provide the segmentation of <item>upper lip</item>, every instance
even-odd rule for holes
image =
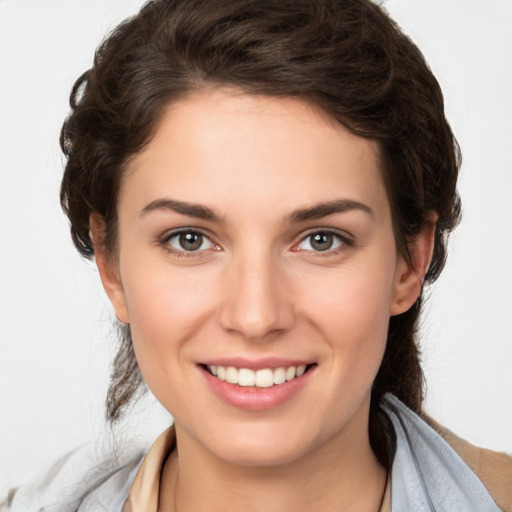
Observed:
[[[303,365],[307,366],[315,362],[311,360],[274,357],[269,357],[257,359],[252,359],[237,357],[229,358],[223,357],[221,358],[214,358],[199,362],[199,364],[210,366],[219,366],[251,369],[255,371],[262,369],[274,369],[282,367],[302,366]]]

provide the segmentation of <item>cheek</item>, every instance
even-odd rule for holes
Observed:
[[[392,271],[386,272],[372,271],[367,268],[348,267],[341,270],[330,272],[323,276],[313,276],[309,282],[302,279],[302,291],[297,294],[305,296],[304,306],[309,309],[309,314],[335,329],[342,325],[346,328],[353,326],[355,332],[365,332],[367,328],[387,323],[392,292]]]
[[[311,292],[305,298],[303,307],[307,308],[307,316],[323,334],[335,356],[331,358],[332,364],[341,366],[339,374],[357,376],[376,374],[385,350],[389,320],[389,308],[392,291],[392,266],[384,270],[374,266],[374,271],[369,271],[370,266],[346,268],[341,271],[329,273],[328,278],[324,279],[317,278],[310,283]]]
[[[143,374],[153,373],[165,374],[170,373],[172,366],[178,363],[188,340],[197,332],[198,326],[212,313],[212,299],[215,295],[211,275],[206,276],[204,271],[196,268],[176,268],[164,263],[149,264],[147,259],[143,265],[138,265],[136,259],[126,263],[125,269],[136,269],[123,274],[123,283],[135,351]]]

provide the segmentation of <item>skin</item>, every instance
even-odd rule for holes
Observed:
[[[370,389],[384,353],[389,317],[407,310],[416,300],[431,255],[433,226],[427,227],[409,247],[414,266],[397,253],[390,210],[379,162],[379,147],[375,141],[360,138],[305,103],[293,99],[252,96],[228,89],[205,90],[168,107],[150,143],[130,164],[122,184],[118,205],[119,225],[118,253],[114,261],[101,249],[101,219],[93,215],[91,222],[99,271],[118,318],[131,326],[136,355],[147,385],[175,419],[179,456],[169,458],[164,469],[160,494],[160,510],[248,510],[252,511],[315,510],[377,511],[385,488],[386,474],[373,455],[368,440]],[[253,361],[270,357],[298,359],[314,363],[302,388],[282,404],[258,412],[237,407],[214,395],[198,363],[224,357],[241,357]],[[183,228],[203,233],[205,237],[199,251],[183,251],[174,230]],[[342,211],[317,212],[317,218],[304,219],[296,211],[342,200],[352,206]],[[215,213],[216,218],[198,218],[197,211],[177,212],[171,208],[177,201],[203,206]],[[311,245],[311,234],[334,232],[332,249],[320,251]]]

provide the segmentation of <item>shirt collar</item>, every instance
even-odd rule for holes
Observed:
[[[157,512],[160,486],[160,480],[163,467],[169,455],[176,448],[176,440],[174,427],[170,427],[160,435],[151,447],[144,459],[137,473],[122,510],[122,512]],[[391,489],[390,480],[388,480],[380,512],[391,512]]]
[[[122,512],[157,512],[160,484],[161,473],[168,455],[175,449],[176,444],[176,440],[174,427],[170,427],[160,435],[151,447],[144,459],[138,471],[123,507]]]
[[[418,416],[395,397],[389,394],[384,397],[383,408],[391,419],[396,435],[396,450],[391,473],[392,487],[391,498],[392,506],[391,511],[396,512],[413,510],[417,512],[430,512],[436,510],[442,510],[448,512],[457,512],[463,510],[467,512],[499,512],[499,509],[482,483],[447,442]]]
[[[418,416],[392,395],[386,395],[383,406],[393,424],[397,439],[397,447],[390,477],[386,489],[380,512],[395,512],[405,510],[415,510],[415,512],[429,512],[433,510],[493,512],[499,512],[499,509],[481,482],[444,439],[431,428]],[[138,471],[123,508],[123,512],[157,512],[161,473],[168,455],[175,449],[176,441],[174,428],[171,427],[159,436],[147,454]]]

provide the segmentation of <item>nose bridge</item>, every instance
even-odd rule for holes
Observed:
[[[233,256],[227,270],[227,275],[224,284],[224,299],[221,314],[221,321],[225,329],[238,332],[247,338],[254,340],[261,339],[271,333],[288,329],[293,322],[293,308],[291,300],[291,295],[286,292],[286,277],[280,260],[272,253],[271,249],[253,246]]]

